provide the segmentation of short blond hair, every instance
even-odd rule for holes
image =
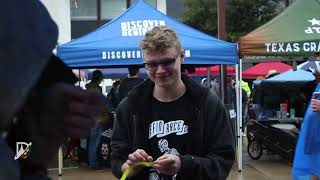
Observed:
[[[169,48],[173,47],[177,47],[176,48],[178,52],[182,51],[181,43],[179,39],[178,35],[176,31],[165,26],[159,26],[155,27],[151,30],[147,32],[146,33],[143,39],[141,40],[140,45],[143,51],[157,51],[162,52]]]

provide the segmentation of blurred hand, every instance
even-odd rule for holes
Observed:
[[[161,156],[155,161],[154,162],[154,168],[155,168],[163,174],[168,175],[172,175],[170,176],[177,174],[181,166],[181,164],[180,157],[176,155],[169,154],[165,154]]]
[[[63,83],[57,83],[50,88],[45,92],[43,97],[42,104],[40,107],[40,127],[39,127],[42,131],[43,135],[47,135],[51,137],[59,136],[68,136],[74,138],[78,138],[85,137],[89,134],[90,128],[95,126],[96,121],[96,117],[103,115],[106,111],[106,98],[100,93],[86,91],[72,85],[67,84]]]
[[[147,154],[144,150],[140,149],[137,149],[136,151],[131,154],[128,155],[128,160],[122,165],[121,170],[123,173],[129,166],[133,166],[142,161],[151,162],[153,161],[153,158]],[[144,166],[138,166],[134,169],[133,173],[129,174],[129,177],[131,177],[137,174],[143,167]]]
[[[34,93],[31,97],[30,104],[27,105],[28,111],[28,124],[29,132],[31,132],[32,148],[32,159],[39,164],[45,164],[49,162],[61,144],[62,144],[65,137],[79,138],[88,136],[91,127],[94,127],[96,122],[95,117],[103,114],[106,110],[106,98],[101,93],[89,92],[81,89],[81,88],[65,83],[57,83],[43,91]]]
[[[320,111],[320,100],[314,99],[312,99],[311,102],[311,107],[312,111],[317,112],[315,111]]]

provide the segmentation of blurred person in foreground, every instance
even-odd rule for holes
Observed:
[[[112,151],[111,158],[112,171],[119,179],[129,166],[135,166],[133,172],[129,175],[131,179],[148,180],[170,180],[174,179],[191,180],[201,180],[226,179],[232,167],[235,157],[234,141],[226,110],[218,97],[186,76],[181,75],[181,65],[184,59],[184,52],[177,34],[175,31],[164,26],[159,26],[146,33],[140,44],[144,57],[144,62],[149,79],[135,87],[119,105],[116,112],[116,117],[111,144]],[[147,167],[136,165],[143,161],[152,162],[152,167]]]
[[[47,175],[47,166],[57,152],[59,147],[64,141],[65,137],[78,138],[87,136],[89,132],[89,128],[94,126],[96,117],[104,112],[106,103],[104,98],[99,94],[91,92],[87,92],[73,85],[77,80],[72,73],[58,58],[51,54],[52,50],[56,46],[58,32],[57,27],[49,15],[45,7],[37,0],[21,1],[18,0],[2,1],[0,8],[0,22],[1,26],[0,35],[0,74],[1,90],[0,97],[1,101],[0,106],[0,131],[2,136],[0,138],[0,180],[45,180],[50,179]],[[21,147],[17,146],[22,142],[29,144],[29,148],[23,147],[24,152],[22,155],[18,153]]]
[[[313,94],[309,99],[310,103],[306,110],[302,125],[300,131],[295,153],[294,161],[292,169],[292,173],[294,180],[320,180],[320,86],[318,82]]]

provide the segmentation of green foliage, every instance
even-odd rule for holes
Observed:
[[[270,20],[280,12],[283,8],[280,4],[280,0],[224,0],[229,3],[225,5],[226,11],[226,28],[227,36],[228,40],[233,42],[237,41],[239,37],[246,34],[250,32],[256,28],[264,24]],[[185,4],[186,10],[183,20],[185,23],[202,31],[215,36],[217,35],[217,9],[216,0],[187,0]]]
[[[217,15],[216,0],[186,0],[185,5],[187,11],[184,16],[183,21],[185,23],[208,34],[215,35],[216,35],[217,31]]]

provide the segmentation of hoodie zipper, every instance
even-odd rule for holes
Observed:
[[[134,140],[135,139],[137,134],[136,133],[136,115],[134,114],[132,115],[133,121],[133,125],[132,130],[133,128],[132,136],[133,134],[132,138],[133,136],[133,142]]]
[[[197,116],[197,123],[201,122],[200,121],[200,109],[198,108],[196,108]]]

